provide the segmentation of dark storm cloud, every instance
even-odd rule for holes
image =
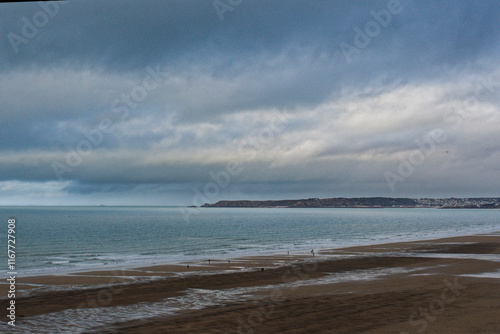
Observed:
[[[450,139],[440,147],[454,154],[450,164],[457,166],[456,176],[466,189],[473,189],[474,182],[464,181],[462,168],[467,169],[467,159],[483,159],[486,169],[468,179],[484,185],[482,180],[497,173],[499,147],[485,142],[498,140],[499,57],[500,5],[497,1],[460,1],[448,2],[420,1],[242,1],[220,19],[213,1],[96,1],[74,1],[52,4],[44,10],[38,3],[2,4],[0,8],[0,163],[0,181],[46,182],[59,180],[53,168],[54,161],[67,165],[68,155],[98,129],[101,120],[112,119],[113,130],[103,134],[91,148],[92,152],[63,177],[72,184],[59,189],[75,194],[99,192],[127,193],[128,186],[175,184],[206,184],[208,172],[223,170],[228,161],[240,161],[246,171],[230,182],[238,189],[225,189],[232,195],[256,192],[270,193],[268,184],[276,184],[276,194],[312,193],[335,187],[345,193],[374,194],[384,186],[383,172],[397,167],[398,159],[414,148],[414,142],[436,127],[444,128]],[[424,183],[430,191],[456,190],[456,180],[431,177],[432,165],[444,158],[433,154],[416,174],[401,184],[410,193]],[[460,129],[451,129],[444,116],[455,105],[473,97],[481,79],[493,74],[493,83],[481,90],[490,94],[471,110],[473,117],[465,117]],[[269,127],[270,120],[264,118],[272,111],[286,112],[287,122],[284,130],[273,133],[273,140],[256,148],[253,160],[238,147]],[[161,69],[160,84],[131,108],[122,97],[139,92],[150,73],[148,69]],[[357,28],[364,30],[376,21],[375,15],[387,22],[379,25],[379,31],[361,46]],[[26,26],[43,16],[49,18],[26,37]],[[118,108],[128,109],[127,118],[119,119]],[[291,183],[283,189],[277,185]]]
[[[35,65],[47,67],[68,64],[75,66],[95,66],[117,71],[142,69],[144,64],[169,62],[175,66],[187,65],[195,62],[218,62],[211,67],[215,74],[234,70],[233,65],[244,62],[246,57],[263,52],[274,54],[293,44],[312,51],[318,57],[322,51],[331,56],[336,53],[340,42],[353,43],[355,26],[363,27],[373,18],[370,13],[386,9],[390,1],[287,1],[244,1],[232,11],[224,12],[224,21],[220,21],[211,1],[149,1],[145,2],[112,0],[111,1],[72,1],[60,6],[58,13],[48,21],[26,45],[21,44],[16,55],[6,34],[13,33],[22,36],[23,16],[33,22],[33,15],[42,10],[38,4],[2,5],[1,20],[3,54],[7,61],[1,63],[4,70]],[[430,1],[402,1],[402,12],[392,16],[391,21],[373,41],[366,53],[374,53],[388,61],[399,59],[399,64],[424,61],[453,63],[459,60],[465,61],[496,46],[499,32],[498,3],[491,1],[468,1],[437,3]]]
[[[205,61],[215,56],[222,56],[226,59],[246,53],[265,48],[278,50],[286,43],[291,42],[291,36],[312,35],[313,19],[325,5],[321,3],[309,4],[302,2],[244,3],[235,11],[226,13],[227,18],[224,22],[220,21],[211,1],[156,1],[144,2],[130,1],[73,1],[61,7],[59,12],[39,33],[28,45],[21,47],[22,52],[9,56],[10,64],[57,64],[62,61],[85,65],[103,65],[114,70],[133,69],[146,63],[157,62],[167,60],[185,64],[191,61]],[[41,8],[35,4],[14,5],[4,7],[2,18],[3,31],[21,32],[23,16],[30,17]],[[289,13],[287,18],[283,20],[282,9]],[[188,59],[175,59],[187,55]]]

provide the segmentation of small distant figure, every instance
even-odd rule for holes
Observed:
[[[187,265],[187,269],[191,268],[189,267],[191,266]]]
[[[261,268],[261,271],[264,271],[264,268]]]
[[[230,263],[230,260],[228,260],[228,263]]]
[[[290,252],[288,250],[287,255],[290,255]]]
[[[208,263],[212,262],[210,261],[212,260],[208,259]]]
[[[315,256],[314,249],[312,249],[311,251],[313,258]]]

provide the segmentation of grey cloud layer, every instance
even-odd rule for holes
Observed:
[[[227,162],[238,161],[246,167],[227,190],[231,196],[270,192],[264,184],[290,184],[285,187],[275,186],[285,194],[337,191],[361,195],[387,191],[383,173],[398,166],[399,160],[414,149],[414,142],[436,127],[444,128],[449,139],[401,186],[404,194],[432,192],[442,194],[460,189],[465,193],[493,192],[498,184],[484,181],[497,179],[500,147],[494,144],[499,139],[499,59],[500,5],[495,1],[462,1],[439,3],[431,1],[401,1],[404,11],[391,17],[391,22],[347,63],[339,47],[341,41],[355,46],[355,26],[362,28],[373,19],[372,13],[386,9],[390,1],[244,1],[232,11],[225,12],[222,23],[210,1],[74,1],[60,7],[59,12],[15,53],[7,37],[10,32],[21,34],[23,15],[29,19],[41,8],[36,4],[3,5],[0,12],[0,126],[0,182],[49,182],[58,180],[52,165],[55,160],[64,163],[69,150],[73,149],[106,118],[113,120],[113,128],[81,163],[63,178],[73,186],[60,188],[73,194],[104,191],[120,193],[145,183],[150,190],[172,184],[185,184],[185,201],[194,184],[200,187],[209,181],[208,172],[222,170]],[[268,126],[265,116],[277,111],[287,114],[287,126],[264,145],[259,145],[252,160],[240,146]],[[492,74],[496,75],[489,95],[470,110],[471,114],[457,127],[444,119],[460,104],[474,96],[481,79]],[[127,107],[122,96],[131,94],[148,76],[147,67],[162,69],[161,83],[133,108]],[[116,106],[128,109],[127,119],[119,120]],[[445,166],[454,171],[452,177],[435,166]],[[479,162],[481,169],[470,167]]]

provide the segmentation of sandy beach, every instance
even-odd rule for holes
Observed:
[[[284,254],[226,260],[214,259],[197,263],[158,266],[111,271],[96,271],[67,275],[18,278],[17,288],[23,292],[16,300],[18,327],[39,322],[50,329],[44,318],[60,314],[75,318],[84,317],[92,311],[106,309],[116,315],[130,309],[135,317],[108,316],[114,323],[96,322],[87,333],[500,333],[500,233],[492,234],[316,251],[314,258],[311,254]],[[5,310],[8,301],[3,299],[1,307]],[[6,285],[2,285],[2,296],[6,295]]]

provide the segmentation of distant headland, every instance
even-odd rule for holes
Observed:
[[[219,201],[213,204],[206,203],[201,207],[218,207],[273,208],[439,208],[484,209],[500,209],[500,198],[493,198],[489,197],[481,198],[418,198],[420,199],[406,198],[374,197],[350,198],[341,198],[328,198],[322,199],[316,198],[283,200],[225,200]]]

